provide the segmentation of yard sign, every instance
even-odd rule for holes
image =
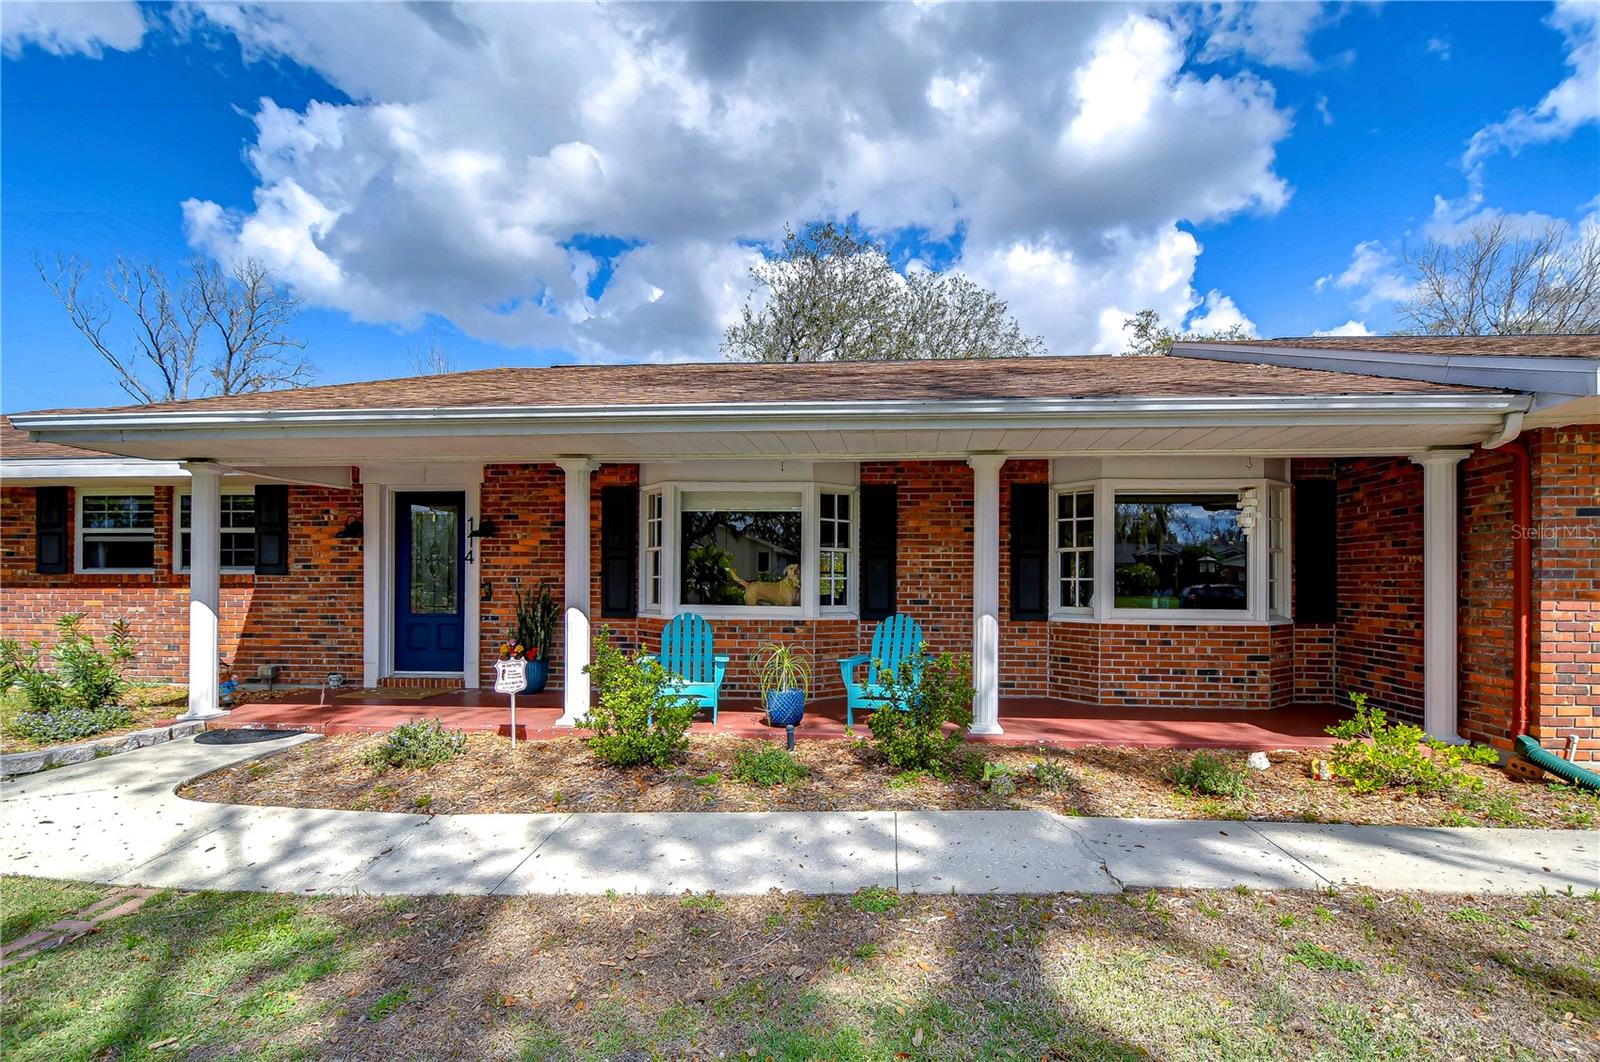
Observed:
[[[518,658],[500,660],[496,664],[495,692],[510,694],[510,727],[512,748],[516,746],[516,695],[526,686],[526,676],[527,660]]]

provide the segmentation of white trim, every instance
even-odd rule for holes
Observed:
[[[144,482],[155,481],[188,480],[189,475],[178,462],[155,461],[133,458],[86,458],[0,458],[0,478],[10,483],[21,481],[58,481],[112,479],[124,479]]]
[[[186,575],[190,571],[187,566],[182,565],[182,536],[185,531],[181,521],[182,511],[181,499],[192,496],[192,489],[176,489],[172,495],[172,541],[171,545],[172,561],[172,570],[175,575]],[[254,497],[254,486],[228,485],[221,490],[221,495],[248,496]],[[255,574],[255,566],[224,566],[219,569],[222,574]],[[256,529],[253,525],[249,532],[254,536]]]
[[[157,569],[154,560],[157,518],[155,510],[155,486],[133,486],[78,488],[74,489],[74,540],[73,573],[84,575],[154,575]],[[85,497],[121,497],[146,496],[152,499],[152,525],[150,531],[150,538],[152,545],[152,566],[145,568],[84,568],[83,563],[84,554],[83,501]],[[121,536],[132,540],[137,536],[131,535]]]
[[[394,593],[396,550],[394,510],[396,494],[416,492],[461,492],[464,496],[462,519],[480,523],[482,464],[456,462],[425,466],[362,466],[364,551],[363,562],[363,686],[374,687],[384,678],[395,676]],[[430,673],[429,677],[460,677],[466,690],[480,687],[480,595],[481,549],[473,549],[472,559],[463,562],[463,667],[461,672]]]

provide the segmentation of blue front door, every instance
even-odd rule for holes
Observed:
[[[395,670],[403,672],[460,672],[463,668],[464,622],[463,598],[464,552],[464,495],[461,491],[396,494]]]

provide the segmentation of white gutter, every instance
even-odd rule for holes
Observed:
[[[0,479],[7,481],[103,479],[154,480],[187,480],[189,475],[179,462],[120,457],[85,458],[18,458],[0,459]]]
[[[222,434],[235,439],[287,435],[375,435],[426,431],[443,434],[492,434],[601,433],[651,431],[810,431],[908,428],[953,429],[1006,425],[1161,426],[1274,423],[1322,419],[1378,423],[1422,419],[1470,420],[1528,409],[1527,396],[1501,393],[1204,397],[1200,398],[929,400],[763,404],[614,405],[570,407],[439,407],[423,408],[126,412],[13,415],[11,423],[47,441],[128,441],[157,434]]]
[[[1542,396],[1585,397],[1600,395],[1600,356],[1476,355],[1427,354],[1343,348],[1255,346],[1207,342],[1178,342],[1173,346],[1172,355],[1202,360],[1316,369],[1369,376],[1425,381],[1449,385],[1518,390]],[[1549,403],[1541,397],[1532,408]]]
[[[1520,435],[1524,420],[1525,414],[1519,410],[1507,414],[1500,429],[1495,433],[1484,440],[1480,445],[1485,449],[1495,449],[1514,440]]]

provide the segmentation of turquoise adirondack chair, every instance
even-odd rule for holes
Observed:
[[[671,692],[710,711],[712,723],[716,724],[720,690],[730,659],[729,655],[714,655],[713,634],[710,624],[698,614],[684,613],[673,618],[662,631],[661,650],[658,654],[647,654],[644,658],[656,660],[673,678]]]
[[[897,673],[901,665],[908,662],[914,674],[919,673],[923,644],[923,632],[916,620],[904,614],[894,614],[882,620],[876,628],[869,653],[845,658],[840,661],[841,676],[847,693],[847,726],[853,726],[853,714],[856,709],[875,710],[891,704],[888,687],[880,681],[880,673],[885,670]],[[869,669],[864,681],[859,681],[855,672],[864,665]]]

